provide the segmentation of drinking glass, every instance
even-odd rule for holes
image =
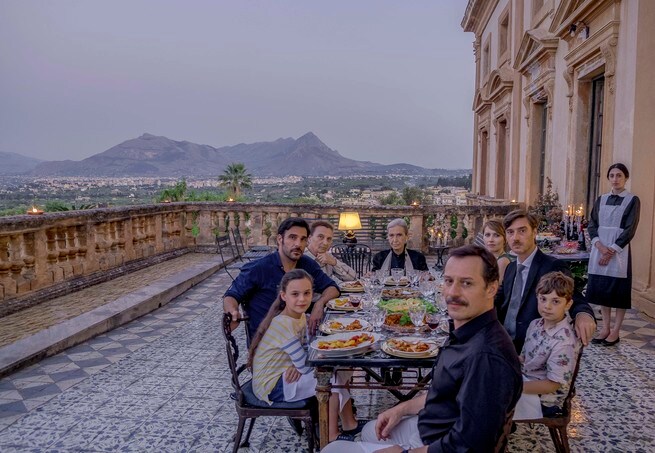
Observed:
[[[373,305],[373,299],[370,294],[365,294],[361,299],[361,304],[363,313],[364,312],[368,312],[369,310]]]
[[[434,282],[430,281],[426,279],[426,280],[421,281],[419,285],[419,290],[423,295],[426,299],[431,300],[435,293],[435,287]]]
[[[412,287],[417,285],[419,280],[420,276],[419,272],[415,270],[408,270],[406,273],[407,279],[408,277],[409,282]]]
[[[404,274],[404,269],[402,268],[392,268],[391,271],[391,276],[396,286],[398,286],[402,277]]]
[[[410,307],[409,311],[409,315],[411,320],[415,327],[416,334],[418,334],[421,326],[424,324],[425,314],[426,316],[426,310],[424,306],[420,305],[418,306],[414,306]]]
[[[440,313],[436,312],[434,313],[427,313],[425,319],[428,326],[431,330],[434,336],[435,334],[436,337],[436,331],[440,324],[442,319],[442,315]]]
[[[377,307],[373,307],[370,312],[370,322],[373,327],[375,332],[379,332],[382,325],[383,325],[386,318],[386,310]]]
[[[362,299],[358,296],[350,296],[349,298],[349,302],[352,307],[356,309],[357,308],[359,307],[361,300]]]
[[[439,312],[447,315],[447,304],[445,298],[442,294],[436,294],[435,292],[435,304]]]

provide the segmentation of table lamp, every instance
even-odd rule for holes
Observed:
[[[343,242],[349,245],[353,245],[357,243],[357,240],[355,236],[354,230],[362,229],[361,221],[357,212],[344,212],[340,214],[338,230],[343,231],[347,231],[343,239]]]

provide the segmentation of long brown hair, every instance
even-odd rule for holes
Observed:
[[[313,288],[313,278],[305,270],[299,269],[293,269],[285,274],[282,279],[279,287],[277,296],[263,321],[259,325],[250,345],[249,351],[249,355],[247,364],[248,368],[252,369],[253,362],[257,346],[261,341],[264,335],[268,329],[274,317],[280,314],[286,308],[286,303],[281,297],[281,292],[286,292],[289,282],[296,280],[306,279],[309,280]]]

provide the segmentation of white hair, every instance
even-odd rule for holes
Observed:
[[[404,230],[405,234],[408,234],[408,226],[406,221],[402,218],[396,218],[388,223],[387,228],[387,233],[391,228],[401,226]]]

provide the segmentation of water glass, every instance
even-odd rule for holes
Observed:
[[[375,332],[379,332],[382,325],[383,325],[386,318],[386,310],[377,307],[373,307],[370,312],[369,318],[370,322],[373,327]]]
[[[396,286],[398,286],[402,277],[404,274],[404,269],[402,268],[392,268],[391,271],[391,276]]]
[[[409,311],[409,315],[411,320],[415,327],[415,331],[418,335],[420,328],[424,323],[425,316],[426,314],[426,310],[424,306],[420,305],[418,306],[414,306],[410,307]]]
[[[373,299],[370,294],[365,294],[361,299],[361,306],[363,311],[366,312],[373,306]]]
[[[445,298],[442,294],[435,294],[435,304],[437,308],[438,311],[443,314],[447,314],[447,304]]]
[[[433,281],[430,281],[426,279],[426,280],[421,281],[419,285],[419,290],[423,295],[425,298],[429,300],[434,296],[435,292],[435,285]]]
[[[412,286],[416,286],[418,283],[420,276],[419,272],[415,270],[409,270],[405,273],[409,281],[411,287]]]

